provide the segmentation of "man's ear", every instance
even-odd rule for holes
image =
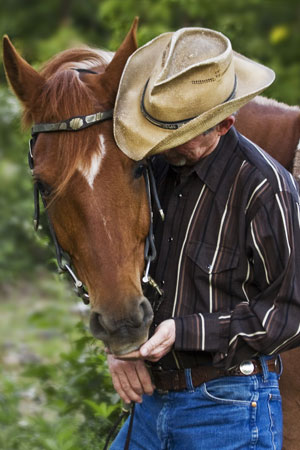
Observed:
[[[217,131],[220,136],[225,135],[234,124],[235,122],[235,117],[236,116],[232,115],[230,116],[229,116],[217,125],[216,128]]]

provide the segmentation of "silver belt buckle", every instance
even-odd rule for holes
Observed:
[[[239,369],[243,375],[251,375],[254,371],[255,367],[252,361],[250,360],[245,360],[244,362],[243,360],[239,367]]]

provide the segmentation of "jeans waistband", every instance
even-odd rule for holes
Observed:
[[[158,368],[151,367],[149,370],[154,384],[159,391],[177,391],[190,388],[189,378],[192,382],[192,386],[196,387],[213,379],[228,376],[247,376],[261,374],[265,376],[267,371],[272,372],[280,373],[281,366],[278,357],[273,357],[270,359],[261,359],[244,360],[237,366],[228,370],[223,370],[208,366],[200,366],[188,369],[169,370],[165,370]],[[185,376],[188,370],[189,377]]]

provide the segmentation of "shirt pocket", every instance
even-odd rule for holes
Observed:
[[[213,246],[204,242],[192,241],[187,246],[186,252],[189,268],[193,281],[194,286],[196,290],[201,297],[207,297],[209,287],[213,289],[214,293],[218,296],[219,300],[223,302],[228,306],[227,302],[232,296],[237,294],[236,290],[238,286],[238,276],[239,254],[238,249],[232,249],[225,247],[220,247]]]
[[[187,255],[191,261],[193,261],[201,270],[207,274],[215,274],[230,270],[237,268],[239,260],[239,253],[237,249],[232,249],[224,247],[219,247],[213,246],[204,242],[193,241],[188,244],[187,249]]]

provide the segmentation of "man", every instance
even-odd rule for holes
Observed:
[[[130,449],[280,449],[282,441],[282,421],[278,379],[280,372],[277,353],[299,345],[300,286],[298,249],[300,244],[298,193],[291,175],[259,148],[234,130],[234,112],[273,82],[274,75],[271,70],[233,52],[229,40],[220,33],[200,28],[186,28],[173,33],[163,34],[135,52],[128,62],[123,74],[115,108],[115,138],[122,151],[135,160],[151,155],[157,180],[158,190],[166,216],[163,224],[155,217],[155,237],[159,254],[150,273],[164,292],[161,298],[153,296],[154,318],[150,339],[136,352],[119,358],[109,354],[108,361],[115,388],[125,402],[137,402]],[[127,422],[112,445],[112,449],[123,449],[128,428]]]

